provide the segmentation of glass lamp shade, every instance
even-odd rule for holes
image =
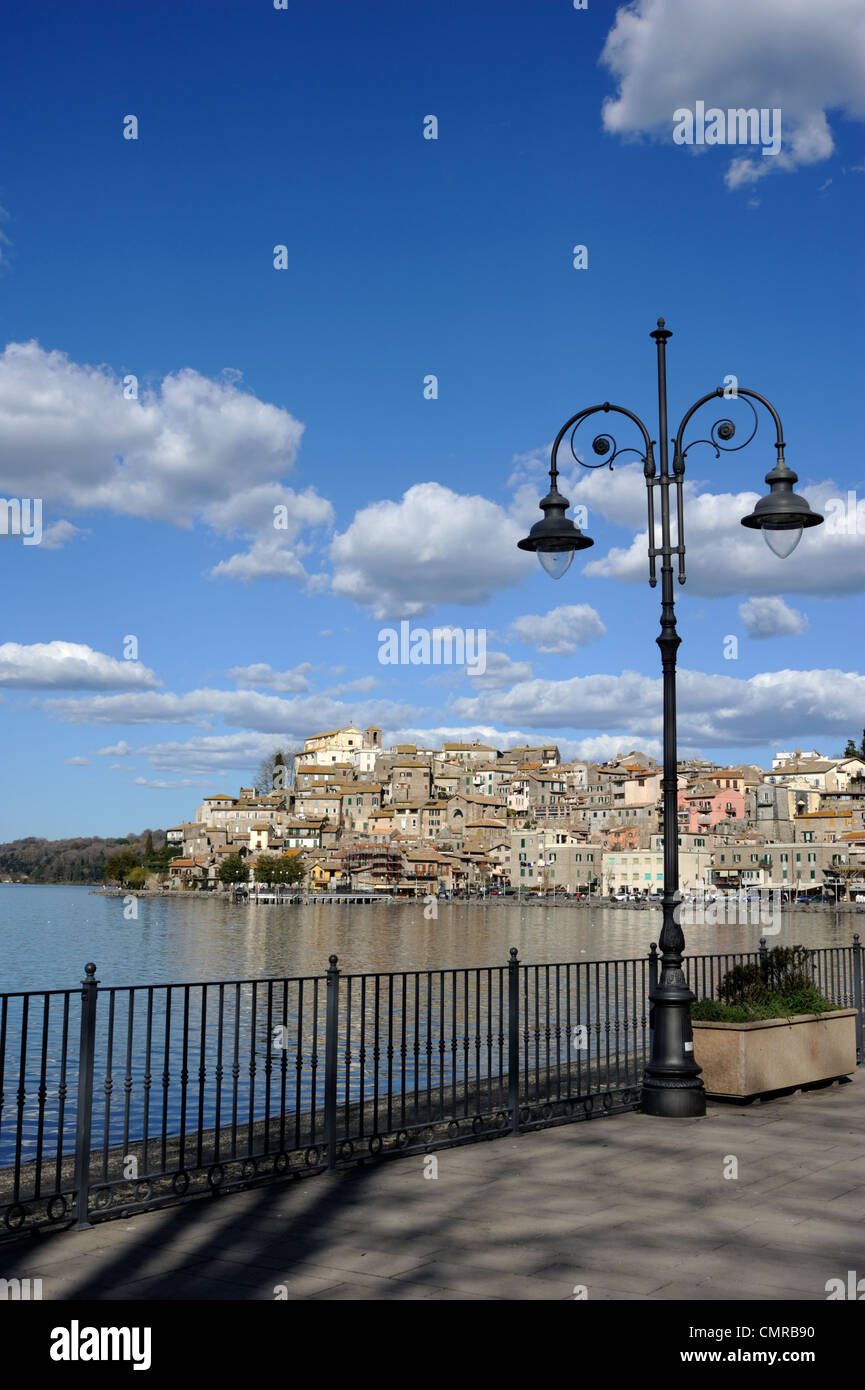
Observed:
[[[802,538],[803,530],[802,525],[792,527],[778,528],[765,524],[762,529],[763,537],[772,552],[781,559],[787,558],[796,548]]]
[[[538,558],[546,573],[553,579],[559,579],[566,573],[572,562],[575,553],[573,549],[552,551],[538,549]]]

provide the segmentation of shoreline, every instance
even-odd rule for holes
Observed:
[[[330,893],[286,894],[283,900],[276,900],[271,893],[262,894],[264,901],[258,902],[255,897],[236,898],[226,892],[173,889],[123,889],[98,886],[90,889],[92,895],[117,898],[178,899],[184,901],[222,901],[233,907],[274,907],[410,905],[415,906],[424,902],[426,895],[392,897],[386,894]],[[661,902],[623,902],[603,897],[540,896],[534,895],[489,895],[475,894],[468,897],[451,897],[436,900],[440,907],[461,906],[519,906],[585,909],[594,907],[612,910],[660,912]],[[846,914],[865,913],[865,903],[843,902],[837,904],[787,902],[779,905],[780,911],[789,915],[803,910],[809,913]],[[723,916],[724,895],[719,895],[715,900],[706,900],[705,907],[720,905],[719,917]],[[36,886],[87,886],[83,885],[31,885]],[[732,894],[730,900],[738,901],[737,895]],[[695,901],[685,899],[687,906]]]

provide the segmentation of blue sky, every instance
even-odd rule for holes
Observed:
[[[0,86],[6,140],[0,158],[0,496],[43,498],[43,543],[5,537],[0,702],[5,771],[0,837],[112,833],[178,822],[210,791],[235,789],[271,747],[350,720],[381,724],[386,740],[478,734],[499,745],[554,736],[564,752],[601,758],[635,745],[659,753],[658,595],[645,584],[645,502],[640,468],[629,455],[612,472],[567,469],[569,498],[586,506],[594,544],[556,584],[514,546],[536,518],[552,437],[570,413],[608,398],[640,414],[657,437],[653,328],[660,313],[669,325],[670,424],[729,373],[771,399],[783,417],[788,460],[815,507],[865,490],[858,426],[863,383],[861,246],[865,184],[863,17],[851,0],[595,3],[578,12],[568,0],[273,4],[269,3],[28,6],[7,17]],[[740,526],[773,462],[771,421],[764,414],[754,443],[717,461],[705,445],[688,454],[688,585],[679,591],[681,749],[757,763],[792,745],[837,752],[865,723],[861,648],[864,532],[811,531],[786,563]],[[487,630],[488,676],[378,663],[379,630],[401,620]],[[781,108],[782,153],[675,145],[672,112],[695,104]],[[288,529],[274,531],[273,506],[287,507]],[[574,245],[588,247],[588,269],[573,268]],[[137,637],[139,661],[124,661],[125,637]],[[128,114],[138,117],[138,140],[122,138]],[[438,140],[422,138],[428,114],[438,117]],[[438,377],[438,399],[423,398],[427,375]],[[138,377],[138,399],[123,399],[128,375]],[[287,269],[273,268],[276,245],[287,247]],[[727,412],[744,428],[748,413],[741,401]],[[611,425],[621,447],[638,439]]]

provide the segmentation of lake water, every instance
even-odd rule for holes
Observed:
[[[572,963],[565,971],[522,971],[523,1045],[543,1049],[550,1037],[568,1036],[573,1019],[585,1024],[594,1040],[584,1058],[586,1074],[599,1073],[626,1048],[646,1045],[646,953],[661,929],[661,909],[501,901],[436,903],[437,918],[424,917],[424,902],[238,906],[222,898],[187,894],[133,900],[138,917],[125,916],[125,900],[77,887],[0,885],[0,991],[70,990],[70,995],[3,1000],[0,1010],[0,1091],[18,1099],[0,1118],[0,1168],[40,1153],[43,1121],[49,1153],[58,1142],[68,1150],[74,1135],[80,982],[86,961],[95,961],[101,988],[96,1040],[93,1130],[107,1149],[151,1135],[219,1128],[226,1114],[268,1116],[270,1070],[297,1131],[321,1106],[325,972],[329,955],[336,952],[343,973],[435,972],[429,975],[345,982],[339,992],[340,1105],[360,1096],[444,1086],[444,1068],[473,1065],[475,1077],[501,1075],[506,972],[484,970],[468,978],[469,967],[505,966],[512,945],[525,966]],[[688,952],[754,952],[763,931],[771,944],[848,945],[865,914],[799,908],[766,923],[685,925]],[[209,986],[204,982],[236,979],[277,983]],[[625,959],[630,966],[589,966],[587,962]],[[274,1040],[272,1023],[285,1023],[286,1040]],[[282,984],[279,977],[316,977]]]
[[[324,973],[330,953],[336,953],[343,972],[384,972],[504,964],[511,946],[517,946],[521,961],[532,963],[639,957],[657,940],[661,924],[660,909],[530,904],[507,900],[439,903],[437,920],[425,920],[422,901],[358,906],[322,904],[250,907],[234,905],[220,898],[188,895],[136,899],[137,921],[124,918],[124,900],[95,894],[86,887],[0,885],[0,991],[76,987],[87,961],[97,962],[97,977],[107,986]],[[865,912],[835,914],[833,909],[802,908],[784,911],[778,933],[767,934],[768,945],[800,943],[813,946],[849,945],[853,931],[865,927]],[[749,923],[684,925],[688,953],[756,950],[763,927]]]

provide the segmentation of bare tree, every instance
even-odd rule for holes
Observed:
[[[282,746],[277,746],[272,753],[261,761],[253,781],[253,785],[258,796],[267,795],[274,790],[274,783],[282,778],[284,786],[289,786],[293,779],[295,751]],[[278,768],[284,768],[284,773],[279,773],[275,774]]]

